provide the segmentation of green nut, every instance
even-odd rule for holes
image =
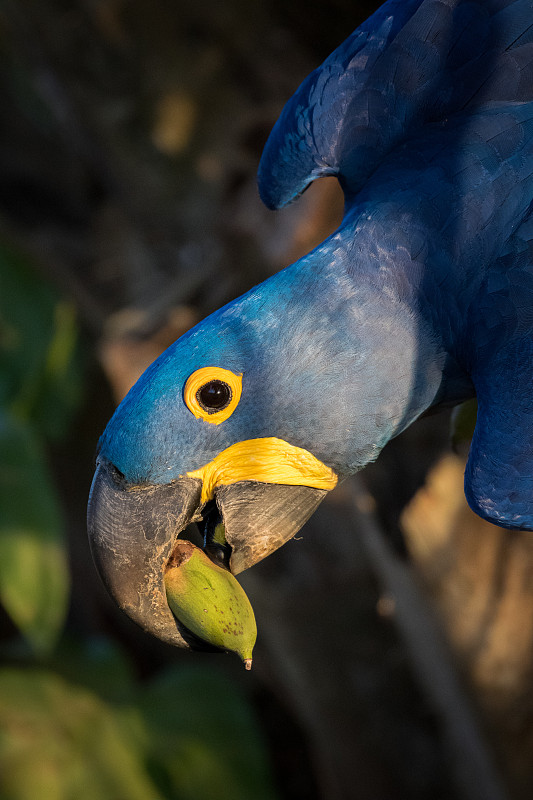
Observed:
[[[246,594],[236,579],[229,571],[214,564],[202,550],[186,540],[178,540],[165,571],[164,579],[168,604],[178,621],[196,636],[212,645],[239,655],[247,669],[251,669],[253,649],[257,634],[254,612]]]

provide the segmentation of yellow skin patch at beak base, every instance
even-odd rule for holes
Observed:
[[[216,486],[227,485],[241,481],[255,481],[276,484],[306,486],[319,489],[330,490],[334,488],[338,480],[336,474],[308,451],[297,447],[275,437],[268,437],[237,442],[221,452],[210,462],[197,470],[187,473],[189,477],[202,479],[201,503],[204,503],[213,498]]]

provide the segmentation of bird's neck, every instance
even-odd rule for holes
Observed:
[[[340,230],[309,255],[274,276],[249,294],[250,310],[246,336],[255,337],[258,328],[269,333],[269,384],[276,387],[276,424],[287,418],[287,435],[301,447],[311,447],[313,453],[340,472],[353,472],[376,457],[386,442],[443,397],[447,364],[447,355],[441,339],[421,310],[416,281],[394,268],[391,255],[382,253],[380,262],[367,250],[360,250],[365,240],[347,239]],[[292,383],[284,396],[288,366]],[[249,315],[245,307],[239,317],[241,321]]]

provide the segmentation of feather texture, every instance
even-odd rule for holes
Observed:
[[[318,68],[306,79],[286,106],[265,147],[259,170],[259,191],[265,203],[272,208],[279,208],[294,199],[316,178],[325,175],[337,175],[347,195],[354,195],[389,152],[420,133],[421,126],[476,108],[488,102],[514,102],[531,99],[532,72],[533,10],[530,0],[467,2],[452,0],[434,0],[399,2],[389,0]]]
[[[466,497],[479,514],[505,526],[533,529],[533,258],[533,0],[390,0],[304,81],[284,110],[267,143],[259,169],[259,189],[265,204],[276,209],[296,198],[317,176],[337,175],[346,195],[346,213],[340,228],[312,253],[226,306],[181,338],[146,372],[116,412],[101,441],[101,452],[133,483],[165,483],[200,467],[237,441],[273,436],[310,452],[341,476],[354,472],[376,457],[385,443],[433,405],[457,403],[478,393],[479,417],[466,474]],[[213,365],[243,375],[241,399],[235,411],[219,426],[194,418],[183,402],[183,387],[194,370]]]

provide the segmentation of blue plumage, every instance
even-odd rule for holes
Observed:
[[[336,174],[346,194],[345,216],[339,229],[316,250],[202,322],[160,357],[130,392],[114,416],[101,440],[100,457],[117,468],[128,485],[167,484],[206,464],[235,442],[272,436],[306,450],[342,478],[375,459],[385,443],[433,405],[454,404],[478,394],[478,421],[467,467],[465,489],[470,504],[481,515],[503,526],[533,529],[533,393],[531,389],[533,301],[533,3],[529,0],[390,0],[307,78],[287,105],[267,142],[259,169],[259,193],[268,207],[279,208],[294,199],[317,177]],[[242,374],[242,398],[232,415],[219,426],[193,416],[184,401],[184,383],[193,371],[213,365]]]
[[[337,175],[349,196],[356,193],[389,152],[421,131],[423,126],[467,110],[472,112],[490,102],[519,102],[531,100],[532,70],[531,31],[533,12],[530,0],[489,0],[485,2],[458,2],[454,0],[416,0],[412,2],[388,2],[349,38],[305,81],[287,104],[266,145],[259,169],[259,189],[263,200],[270,208],[279,208],[298,196],[313,179],[325,175]]]
[[[531,2],[388,2],[307,79],[288,104],[267,144],[259,172],[259,188],[266,203],[277,206],[296,196],[317,175],[338,174],[347,195],[346,217],[338,231],[316,251],[207,319],[169,349],[147,372],[120,407],[102,439],[101,450],[132,482],[164,482],[197,468],[238,439],[277,436],[309,450],[342,475],[351,473],[376,457],[383,445],[432,404],[458,402],[473,393],[473,373],[485,369],[486,353],[514,338],[516,303],[524,319],[532,315],[519,290],[511,291],[508,282],[491,292],[495,274],[515,264],[514,250],[529,232],[525,224],[533,194],[533,105],[531,101],[533,46],[533,6]],[[244,374],[244,395],[236,414],[218,428],[193,419],[180,397],[188,373],[208,364],[219,364]],[[530,261],[522,254],[523,266],[513,278],[515,286],[529,277]],[[505,445],[503,429],[494,443],[499,450]],[[533,526],[533,499],[525,523]],[[505,398],[512,418],[513,398]]]

